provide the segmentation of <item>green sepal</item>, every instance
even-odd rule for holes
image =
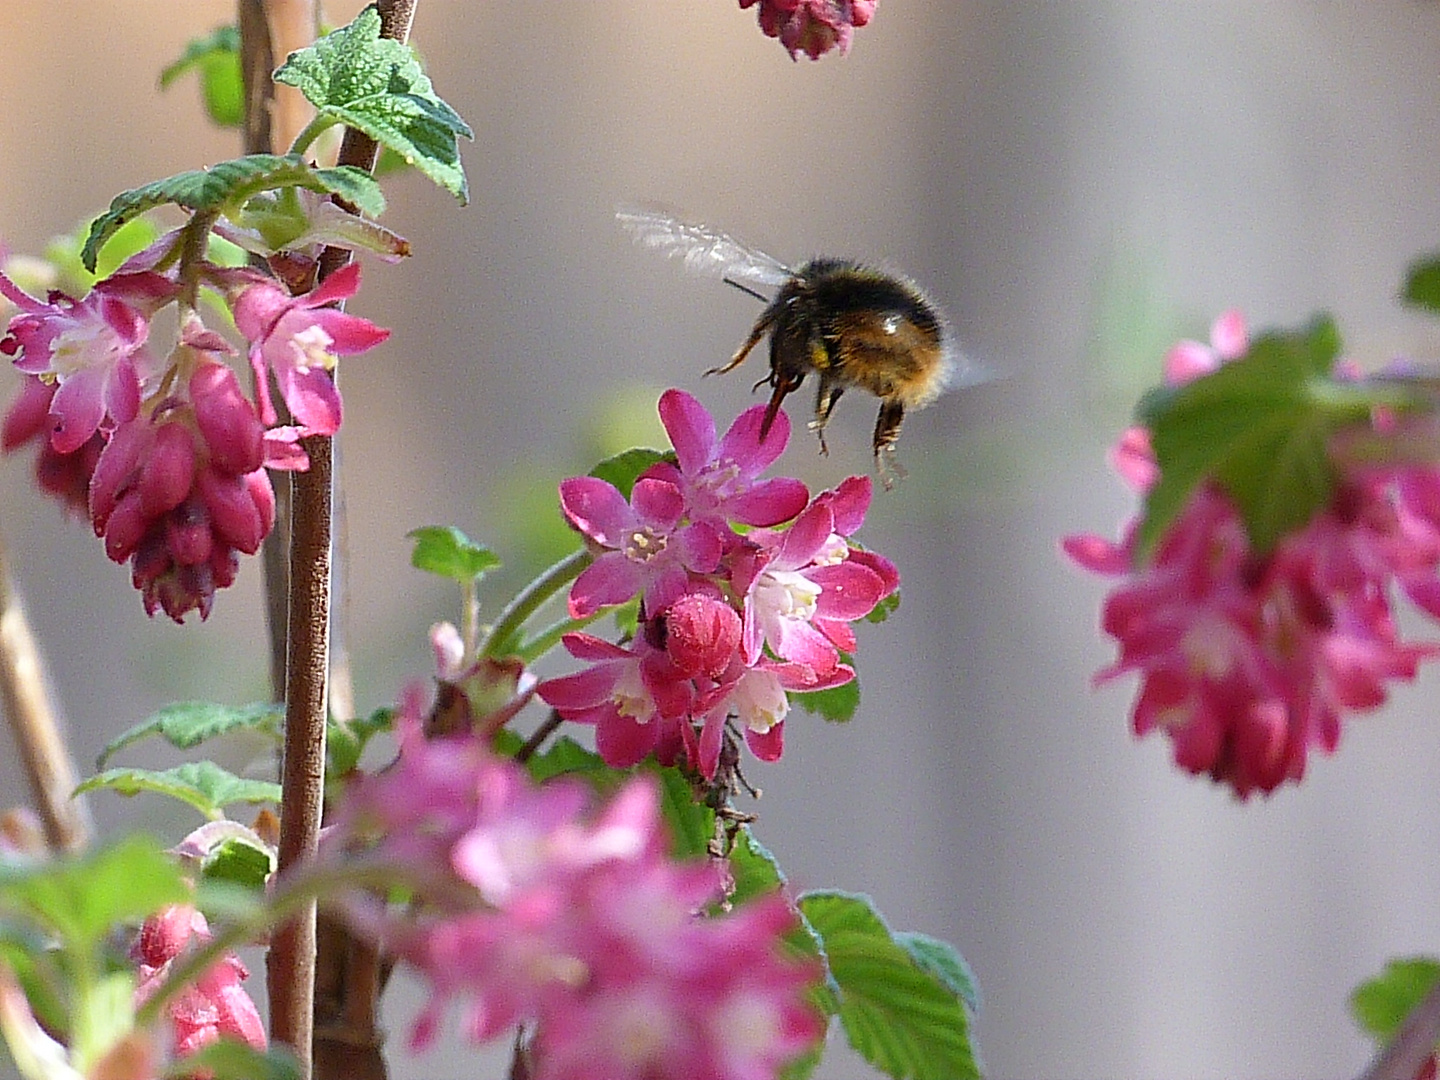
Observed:
[[[837,1012],[851,1046],[874,1067],[899,1080],[977,1080],[981,1074],[971,1039],[965,1003],[945,979],[917,962],[909,950],[897,940],[866,896],[830,891],[818,891],[802,895],[798,905],[822,943],[825,962],[838,989]]]
[[[256,703],[238,707],[209,702],[193,701],[174,703],[164,707],[147,719],[129,729],[107,744],[98,757],[97,768],[102,768],[121,748],[152,735],[162,738],[175,748],[183,750],[192,749],[210,739],[238,731],[251,731],[267,741],[278,745],[283,722],[283,706],[266,703]]]
[[[279,803],[281,789],[277,783],[238,777],[210,761],[187,762],[169,769],[156,771],[136,768],[119,768],[107,770],[86,780],[76,788],[76,795],[106,788],[126,797],[146,792],[169,796],[191,805],[207,817],[217,819],[223,816],[223,807],[236,803]]]
[[[462,531],[452,526],[427,526],[413,529],[405,535],[415,541],[410,563],[417,569],[453,580],[463,585],[474,582],[486,572],[501,566],[501,560],[488,548],[472,540]]]
[[[208,169],[187,171],[119,194],[113,199],[108,210],[92,223],[80,256],[86,269],[94,270],[99,249],[114,232],[131,219],[158,206],[172,204],[194,212],[223,213],[241,207],[246,200],[263,192],[297,187],[339,196],[370,216],[378,216],[384,210],[384,198],[376,181],[368,173],[354,167],[314,168],[300,155],[255,154],[217,163]]]
[[[241,127],[244,119],[243,80],[240,61],[240,35],[237,27],[229,25],[216,28],[208,37],[191,39],[181,57],[161,71],[159,83],[161,90],[166,89],[183,74],[191,70],[197,70],[207,114],[213,123],[223,127]]]
[[[457,137],[474,138],[470,128],[456,112],[437,95],[410,46],[381,36],[381,19],[373,6],[365,8],[350,25],[333,31],[310,46],[291,55],[274,76],[275,81],[297,87],[317,109],[319,119],[342,123],[366,134],[465,203],[468,199],[468,188],[458,150]]]
[[[263,889],[270,875],[276,868],[275,854],[251,841],[237,836],[222,841],[213,848],[205,858],[201,871],[204,880],[224,883],[258,891]]]

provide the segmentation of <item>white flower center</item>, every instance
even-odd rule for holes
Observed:
[[[622,550],[627,558],[635,562],[644,563],[657,556],[664,551],[667,545],[667,537],[655,532],[647,526],[632,532],[626,540]]]
[[[807,621],[813,620],[822,587],[794,571],[765,571],[756,584],[754,599],[757,607],[784,618]]]
[[[643,722],[647,722],[655,710],[653,700],[641,677],[638,663],[627,665],[611,693],[611,698],[621,715]]]
[[[751,668],[741,678],[735,688],[731,701],[739,720],[750,730],[760,734],[766,733],[777,724],[784,720],[789,708],[788,698],[777,677],[770,672]]]
[[[290,344],[297,372],[303,374],[314,368],[332,370],[336,365],[336,357],[331,350],[334,340],[320,325],[312,324],[291,337]]]

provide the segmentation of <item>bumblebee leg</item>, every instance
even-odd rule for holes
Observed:
[[[896,479],[903,479],[906,474],[897,457],[895,447],[903,422],[904,408],[901,402],[894,400],[882,401],[878,416],[872,443],[878,474],[885,489],[891,489]]]
[[[769,431],[785,397],[800,386],[804,378],[803,374],[799,377],[785,377],[773,372],[770,380],[774,387],[759,433],[759,441],[763,442],[767,436]]]
[[[726,364],[708,370],[704,373],[706,376],[725,373],[732,370],[745,360],[753,349],[769,331],[774,321],[773,317],[763,316],[756,322],[749,336]]]
[[[844,385],[822,377],[817,393],[814,419],[808,425],[810,429],[817,434],[820,444],[820,452],[822,456],[828,456],[828,448],[824,433],[834,407],[844,392]]]

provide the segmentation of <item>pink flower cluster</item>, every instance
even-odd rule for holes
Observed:
[[[353,263],[307,295],[294,297],[261,273],[201,265],[200,278],[229,299],[255,371],[259,407],[245,396],[224,358],[234,351],[189,308],[182,313],[179,341],[163,363],[149,349],[151,321],[160,309],[180,299],[179,272],[161,273],[148,267],[164,248],[159,243],[78,300],[56,293],[43,302],[28,295],[0,273],[0,293],[18,306],[0,345],[27,379],[0,427],[0,448],[7,452],[38,441],[37,475],[41,488],[89,515],[112,560],[131,563],[133,580],[150,615],[162,610],[178,622],[192,610],[208,616],[216,590],[234,582],[240,553],[253,554],[274,523],[274,495],[264,468],[303,469],[309,462],[296,443],[302,435],[333,435],[341,421],[340,398],[330,374],[337,356],[362,351],[384,340],[388,333],[367,321],[324,306],[355,294],[360,270]],[[268,388],[272,371],[296,425],[279,428]]]
[[[1332,505],[1262,558],[1251,550],[1237,510],[1216,484],[1201,488],[1159,543],[1147,565],[1136,565],[1134,521],[1118,543],[1093,535],[1070,536],[1062,544],[1067,554],[1086,570],[1123,579],[1103,605],[1102,628],[1119,643],[1119,659],[1096,677],[1102,683],[1134,670],[1142,679],[1132,718],[1137,735],[1160,729],[1172,737],[1177,765],[1229,785],[1241,799],[1302,777],[1309,750],[1334,751],[1345,712],[1373,709],[1385,702],[1389,680],[1414,678],[1420,661],[1437,653],[1436,646],[1403,642],[1393,620],[1389,598],[1393,584],[1428,614],[1440,619],[1440,474],[1432,467],[1390,466],[1347,471]],[[1232,311],[1216,321],[1210,346],[1184,341],[1166,357],[1166,380],[1175,385],[1204,374],[1247,350],[1243,321]],[[1140,493],[1159,477],[1146,430],[1137,427],[1124,434],[1113,456],[1118,472]]]
[[[346,899],[343,912],[358,929],[425,974],[433,993],[411,1036],[416,1047],[431,1043],[452,1000],[467,998],[466,1032],[477,1041],[493,1039],[521,1024],[533,1031],[531,1080],[639,1080],[679,1074],[709,1080],[753,1080],[770,1076],[820,1039],[824,1024],[804,998],[820,974],[816,966],[786,957],[779,936],[794,926],[794,915],[779,894],[744,905],[723,918],[699,916],[720,895],[720,873],[710,863],[678,864],[666,859],[656,789],[648,777],[634,778],[596,812],[585,785],[564,778],[536,787],[517,764],[496,758],[474,737],[426,740],[420,732],[425,703],[416,689],[403,700],[397,725],[402,750],[396,765],[349,788],[323,844],[321,859],[369,860],[409,879],[416,899],[402,914],[369,893]]]
[[[898,572],[887,559],[852,545],[849,539],[862,523],[872,494],[869,478],[853,477],[812,499],[800,480],[758,477],[784,450],[790,430],[782,411],[763,441],[759,433],[766,409],[760,405],[743,412],[720,440],[712,418],[695,398],[672,388],[660,399],[660,414],[678,461],[657,463],[636,482],[628,502],[612,484],[592,477],[569,478],[559,487],[564,515],[588,540],[596,559],[575,581],[569,597],[570,615],[580,619],[641,596],[640,622],[633,641],[623,647],[582,632],[565,636],[566,649],[589,668],[541,683],[537,693],[566,719],[595,725],[597,748],[607,763],[624,768],[654,753],[667,765],[683,758],[708,779],[715,775],[727,719],[735,716],[753,753],[765,761],[781,756],[788,691],[812,691],[841,685],[855,676],[840,654],[856,648],[852,622],[866,615],[898,586]],[[750,527],[742,535],[731,523]]]
[[[814,60],[832,49],[839,49],[842,56],[848,52],[855,28],[867,25],[873,16],[878,0],[740,0],[740,7],[744,10],[759,3],[758,18],[762,31],[769,37],[778,38],[795,60],[802,52]]]
[[[191,985],[172,998],[166,1010],[172,1025],[175,1055],[183,1057],[222,1037],[232,1037],[263,1051],[267,1045],[266,1032],[256,1006],[241,984],[249,974],[238,958],[228,953]],[[136,1005],[143,1003],[167,980],[174,961],[185,951],[192,938],[204,942],[211,937],[204,915],[188,905],[174,905],[145,921],[132,945],[130,955],[138,967],[139,983],[136,992]]]

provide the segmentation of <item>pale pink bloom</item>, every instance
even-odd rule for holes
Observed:
[[[701,720],[698,734],[690,723],[681,726],[690,765],[708,779],[713,779],[717,769],[726,719],[734,717],[751,752],[762,761],[777,761],[783,753],[784,723],[790,707],[788,691],[808,692],[831,688],[851,681],[856,674],[850,665],[838,662],[823,678],[805,664],[778,662],[762,655],[754,666],[746,666],[737,656],[727,671],[698,698],[692,713]]]
[[[536,693],[568,720],[595,725],[597,750],[608,764],[623,768],[638,763],[668,740],[678,737],[676,722],[688,715],[693,699],[693,686],[663,650],[654,648],[641,633],[628,649],[584,633],[570,633],[561,640],[572,656],[592,664],[578,673],[543,681]]]
[[[20,391],[6,413],[0,432],[0,451],[11,453],[28,444],[37,443],[34,471],[39,488],[58,499],[70,509],[83,514],[88,511],[88,489],[96,464],[105,444],[105,436],[98,430],[76,449],[66,454],[54,449],[51,438],[54,426],[50,413],[57,386],[46,383],[39,375],[24,376]]]
[[[306,433],[332,435],[338,430],[342,417],[341,399],[331,374],[339,357],[363,352],[388,339],[389,331],[330,306],[357,294],[360,276],[359,264],[350,263],[306,295],[294,296],[272,280],[255,275],[232,301],[236,326],[249,343],[249,360],[255,371],[260,419],[269,426],[278,419],[269,393],[267,369],[273,371],[287,408]]]
[[[385,866],[410,886],[410,901],[392,908],[372,892],[347,898],[341,907],[357,930],[424,974],[432,993],[410,1036],[414,1047],[432,1042],[451,1004],[463,1003],[466,1033],[481,1042],[523,1026],[534,1032],[532,1077],[697,1075],[739,1080],[774,1075],[779,1067],[814,1044],[824,1029],[805,997],[820,975],[819,966],[790,959],[780,940],[794,925],[794,914],[779,895],[754,902],[723,918],[700,917],[721,894],[720,870],[707,860],[677,865],[666,858],[657,786],[649,776],[635,777],[598,810],[586,785],[566,778],[536,787],[517,765],[493,757],[474,738],[427,740],[420,734],[425,703],[414,689],[406,693],[397,722],[402,754],[395,766],[351,785],[322,844],[321,860],[361,859]]]
[[[98,282],[84,298],[78,301],[57,293],[47,303],[32,298],[0,273],[0,293],[20,307],[0,341],[0,352],[14,357],[15,367],[28,374],[45,376],[57,386],[49,411],[52,447],[60,453],[72,453],[90,439],[107,419],[112,425],[133,419],[139,407],[142,382],[154,373],[155,361],[147,347],[150,317],[176,296],[179,287],[167,277],[150,272],[122,273]]]
[[[804,483],[786,476],[762,480],[758,476],[779,458],[787,445],[790,431],[788,416],[781,410],[764,440],[759,437],[767,407],[758,405],[743,412],[718,442],[713,418],[698,400],[680,389],[669,389],[659,398],[659,414],[675,449],[678,465],[663,461],[649,469],[645,475],[669,481],[681,491],[689,519],[709,522],[728,532],[729,520],[753,526],[774,526],[793,519],[804,509],[810,497]]]
[[[568,607],[573,618],[584,618],[607,606],[623,603],[641,594],[646,617],[658,616],[686,591],[693,574],[708,574],[717,568],[723,547],[716,529],[705,522],[682,523],[685,507],[683,495],[673,483],[644,477],[635,483],[629,503],[611,483],[591,477],[574,477],[560,484],[561,507],[570,523],[585,536],[599,553],[572,585]]]
[[[744,590],[742,654],[747,663],[756,663],[766,643],[779,658],[809,666],[821,679],[831,675],[839,662],[836,645],[826,631],[867,615],[890,590],[880,572],[852,557],[848,541],[834,530],[835,518],[829,499],[818,499],[783,533],[757,530],[746,538],[754,546],[749,566],[741,573],[735,585]]]

